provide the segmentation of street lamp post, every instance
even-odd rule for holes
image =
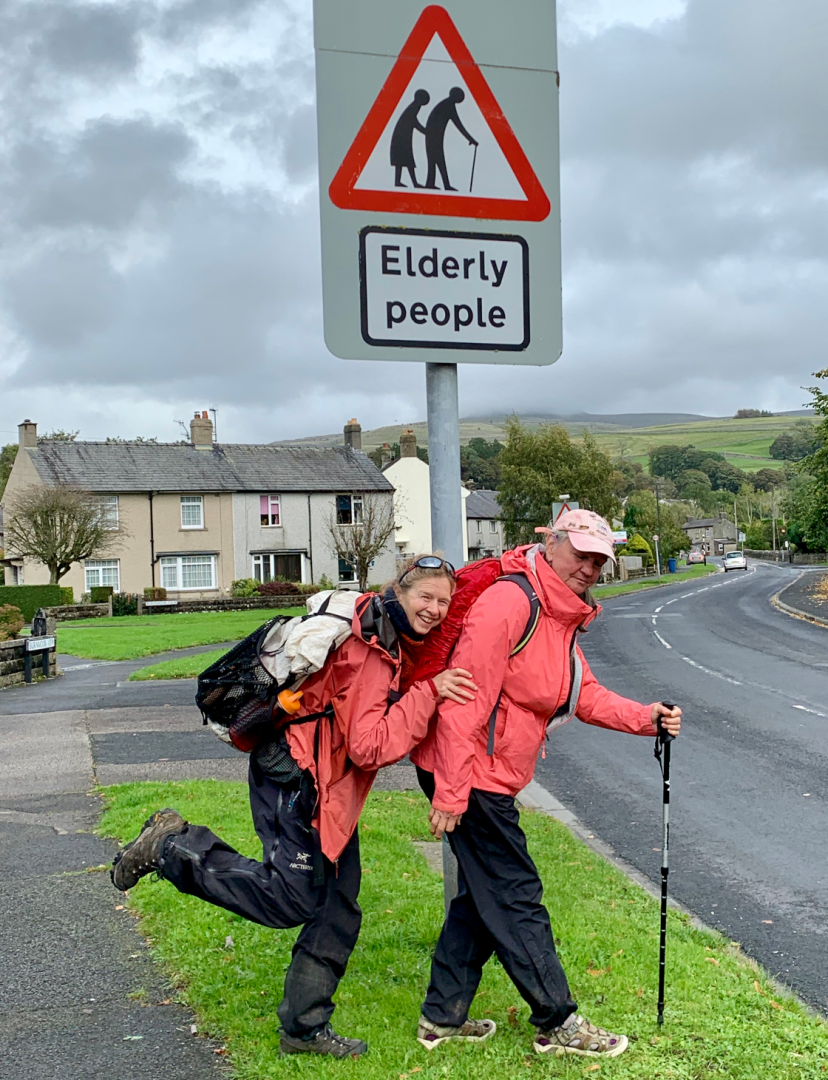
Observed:
[[[657,575],[660,579],[661,575],[661,567],[659,545],[659,534],[654,534],[653,538],[655,543],[656,551]]]

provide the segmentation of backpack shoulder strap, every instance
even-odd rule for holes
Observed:
[[[541,611],[541,604],[536,592],[525,574],[517,573],[501,576],[497,581],[508,581],[514,583],[523,591],[530,603],[530,616],[520,640],[509,656],[515,656],[523,650],[531,639],[537,627]]]
[[[531,639],[537,627],[541,611],[541,604],[536,592],[526,576],[521,573],[500,576],[497,581],[508,581],[514,583],[523,591],[530,603],[530,615],[525,628],[518,643],[510,653],[510,657],[514,657],[524,649]],[[487,743],[487,756],[493,756],[494,748],[496,719],[503,692],[501,688],[489,719],[489,727]]]

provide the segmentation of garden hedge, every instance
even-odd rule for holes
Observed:
[[[56,584],[45,584],[43,585],[22,585],[0,586],[0,606],[10,604],[20,609],[27,622],[31,621],[37,610],[41,607],[59,606],[62,602],[62,588]]]

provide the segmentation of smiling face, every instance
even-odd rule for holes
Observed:
[[[396,588],[397,596],[413,630],[418,634],[424,635],[442,622],[448,612],[452,594],[452,586],[448,575],[443,575],[423,577],[413,583],[410,588]]]
[[[607,560],[607,555],[593,552],[580,552],[574,548],[568,537],[560,542],[549,536],[546,543],[546,560],[565,585],[580,597],[597,582],[601,569]]]

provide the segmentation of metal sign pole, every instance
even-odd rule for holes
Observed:
[[[459,427],[458,377],[457,364],[426,363],[426,374],[429,466],[432,539],[432,550],[438,551],[457,568],[464,564],[463,526],[461,486]],[[445,835],[442,844],[445,912],[457,891],[457,864]]]

